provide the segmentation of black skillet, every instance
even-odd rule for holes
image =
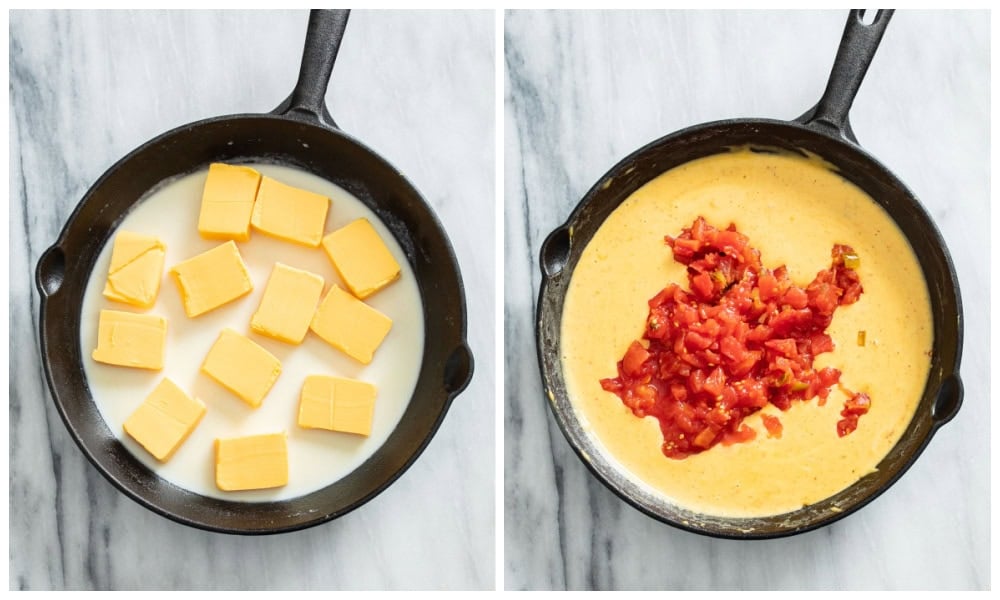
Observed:
[[[827,86],[818,104],[797,120],[737,119],[701,124],[663,137],[634,152],[612,168],[587,193],[566,222],[547,237],[540,250],[542,279],[537,310],[537,345],[543,383],[554,417],[576,453],[598,479],[629,503],[654,518],[689,531],[725,538],[772,538],[799,533],[827,525],[859,509],[886,490],[912,465],[938,428],[953,418],[961,406],[963,389],[958,373],[962,344],[962,314],[959,287],[952,262],[936,226],[911,192],[887,169],[859,146],[848,121],[848,112],[893,12],[880,10],[870,25],[862,21],[864,11],[851,11]],[[638,188],[669,169],[692,160],[747,145],[761,151],[810,151],[835,166],[841,175],[864,190],[890,214],[910,242],[922,266],[932,305],[934,340],[930,374],[916,414],[899,441],[873,472],[833,497],[790,513],[767,518],[747,519],[718,518],[686,511],[640,488],[613,466],[581,427],[567,395],[561,365],[560,326],[566,289],[583,249],[608,215]]]
[[[349,11],[313,11],[310,16],[299,79],[289,98],[271,113],[237,115],[208,119],[174,129],[146,143],[112,166],[85,194],[53,246],[44,252],[37,265],[36,282],[41,295],[40,326],[42,359],[52,397],[72,437],[96,468],[124,493],[146,507],[179,522],[208,530],[245,534],[276,533],[301,529],[333,519],[367,502],[398,478],[418,457],[440,425],[453,398],[465,388],[472,376],[473,358],[466,342],[466,307],[458,264],[442,226],[416,189],[383,158],[336,127],[326,108],[324,97],[348,17]],[[162,181],[207,167],[210,162],[236,162],[249,160],[288,165],[309,171],[346,189],[376,213],[398,240],[415,274],[423,302],[426,346],[416,388],[400,423],[373,456],[340,481],[308,495],[285,501],[248,504],[205,497],[186,491],[158,477],[127,450],[105,424],[92,399],[84,373],[79,338],[82,298],[98,254],[129,210],[148,191]]]

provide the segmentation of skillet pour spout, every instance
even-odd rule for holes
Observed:
[[[448,237],[429,204],[406,178],[384,158],[337,127],[326,106],[325,94],[350,12],[345,10],[320,10],[310,14],[299,78],[292,93],[274,112],[215,117],[175,128],[143,144],[108,169],[84,195],[53,245],[41,255],[36,271],[36,284],[40,292],[40,349],[50,393],[71,436],[91,463],[116,487],[140,504],[179,523],[217,532],[250,535],[290,532],[330,521],[363,505],[392,484],[419,457],[441,425],[453,399],[467,387],[475,367],[467,339],[467,314],[461,272]],[[162,478],[132,455],[109,429],[95,405],[86,378],[80,340],[81,310],[84,294],[98,256],[128,212],[152,189],[162,182],[204,169],[213,162],[260,162],[294,167],[325,179],[352,194],[377,215],[403,249],[423,300],[424,348],[417,383],[399,423],[375,453],[345,477],[320,490],[288,500],[249,503],[205,497],[182,488]]]
[[[959,373],[963,334],[962,304],[958,281],[949,252],[934,222],[912,192],[891,171],[859,146],[847,115],[894,11],[882,10],[866,22],[864,11],[850,11],[828,84],[819,102],[796,120],[734,119],[695,125],[653,141],[620,161],[598,180],[578,204],[566,222],[552,231],[540,247],[539,264],[542,276],[536,315],[536,337],[539,366],[548,403],[555,419],[576,454],[596,478],[624,500],[651,517],[678,528],[715,537],[742,539],[774,538],[805,532],[836,522],[865,506],[891,486],[919,457],[938,428],[954,418],[962,404],[963,389]],[[858,186],[887,212],[907,239],[920,265],[929,293],[933,323],[933,342],[929,375],[916,411],[897,443],[871,473],[834,496],[792,512],[772,517],[748,519],[718,517],[692,512],[639,485],[603,454],[602,448],[580,421],[568,394],[562,366],[561,325],[566,292],[582,252],[607,217],[636,190],[668,170],[691,161],[741,148],[817,155],[845,179]]]

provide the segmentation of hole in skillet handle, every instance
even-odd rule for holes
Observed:
[[[561,273],[568,261],[572,245],[572,241],[569,229],[562,226],[552,232],[542,244],[540,255],[541,266],[547,278],[555,278]]]
[[[874,23],[877,17],[878,11],[864,9],[860,9],[859,12],[859,17],[858,17],[862,24],[866,25],[870,25]]]
[[[36,271],[36,285],[40,293],[47,297],[55,295],[61,287],[65,276],[66,259],[63,249],[57,245],[47,249],[39,259]]]

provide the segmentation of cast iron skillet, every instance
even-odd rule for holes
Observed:
[[[892,485],[918,457],[937,429],[954,417],[961,405],[963,389],[958,373],[962,343],[962,314],[959,287],[952,263],[938,230],[912,193],[887,169],[858,145],[848,119],[848,112],[893,11],[879,11],[871,24],[862,22],[863,11],[851,11],[827,87],[819,103],[797,120],[739,119],[712,122],[685,129],[652,142],[619,162],[590,189],[566,222],[547,237],[540,250],[542,279],[537,310],[537,345],[543,383],[554,417],[574,450],[598,479],[636,508],[661,521],[689,531],[725,538],[772,538],[799,533],[827,525],[859,509]],[[901,439],[878,466],[878,470],[833,497],[797,511],[769,518],[741,519],[711,517],[686,511],[640,488],[612,466],[579,423],[566,392],[561,363],[560,330],[565,293],[580,255],[605,218],[639,187],[673,167],[698,158],[727,151],[729,147],[746,145],[762,151],[810,151],[835,166],[841,175],[863,189],[889,213],[907,237],[922,266],[932,305],[934,341],[929,378],[916,413]]]
[[[300,74],[290,98],[271,113],[237,115],[208,119],[174,129],[146,143],[112,166],[87,192],[67,222],[56,243],[41,255],[35,279],[41,296],[40,317],[41,351],[50,391],[67,428],[86,456],[109,481],[138,503],[176,521],[204,529],[230,533],[261,534],[297,530],[334,519],[372,499],[400,476],[424,449],[440,425],[453,398],[465,388],[472,376],[473,358],[466,342],[466,314],[464,292],[457,262],[441,224],[415,188],[383,158],[336,127],[325,106],[325,92],[349,15],[348,11],[313,11],[310,16]],[[357,197],[378,215],[400,243],[415,274],[424,305],[425,333],[424,357],[415,390],[398,426],[375,454],[345,478],[319,491],[292,500],[248,504],[205,497],[186,491],[158,477],[123,446],[105,424],[94,403],[83,371],[79,332],[83,295],[97,256],[129,209],[149,190],[166,179],[201,169],[215,161],[244,161],[251,160],[299,167],[337,184]]]

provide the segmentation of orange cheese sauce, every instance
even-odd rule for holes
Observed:
[[[561,327],[563,368],[567,389],[578,418],[605,454],[632,478],[678,505],[698,513],[723,517],[761,517],[789,512],[830,497],[873,470],[898,440],[918,405],[928,376],[933,333],[928,291],[912,248],[891,218],[867,194],[832,171],[822,160],[787,154],[763,154],[741,149],[696,160],[668,171],[637,190],[607,218],[582,253],[567,291]],[[822,408],[816,400],[795,403],[786,413],[770,406],[744,420],[758,432],[755,441],[714,448],[682,460],[669,459],[661,451],[662,436],[655,418],[638,419],[614,394],[602,390],[599,379],[616,376],[616,365],[632,341],[641,338],[648,312],[647,301],[672,281],[686,286],[685,266],[675,262],[663,236],[677,235],[699,215],[721,229],[732,223],[760,250],[763,263],[772,269],[785,263],[794,282],[802,287],[830,263],[830,251],[835,242],[851,245],[862,259],[858,272],[865,291],[857,303],[839,308],[828,331],[837,348],[816,358],[816,369],[831,365],[842,371],[841,383],[850,390],[869,393],[873,404],[856,431],[841,439],[835,428],[846,396],[836,386]],[[761,413],[777,415],[784,427],[781,438],[768,437]],[[865,346],[858,345],[859,331],[865,331]]]

